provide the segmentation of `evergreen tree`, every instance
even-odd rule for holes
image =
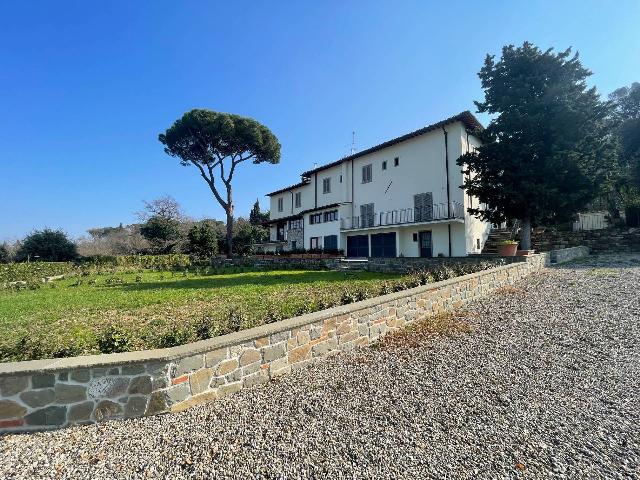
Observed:
[[[495,115],[485,130],[476,133],[483,143],[478,149],[462,156],[458,161],[465,174],[464,186],[469,194],[478,197],[483,206],[468,211],[495,224],[510,219],[520,219],[522,227],[522,249],[530,249],[531,223],[566,221],[605,189],[610,188],[615,157],[615,139],[609,127],[610,104],[601,101],[595,88],[587,88],[586,81],[591,72],[582,66],[577,54],[571,55],[571,48],[557,54],[551,49],[543,51],[526,41],[521,47],[505,46],[498,62],[488,54],[479,75],[485,95],[484,101],[476,103],[479,112]]]

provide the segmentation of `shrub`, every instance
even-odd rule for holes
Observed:
[[[10,259],[10,255],[7,247],[5,244],[1,244],[3,245],[0,245],[0,263],[9,263]]]
[[[204,259],[214,257],[218,252],[218,238],[214,225],[205,221],[194,225],[189,230],[187,236],[187,248],[189,253],[198,259]]]
[[[45,229],[40,231],[35,231],[27,236],[21,243],[16,255],[16,260],[21,261],[37,259],[42,261],[55,262],[62,262],[74,260],[78,257],[77,249],[75,244],[69,240],[65,233],[60,230]]]

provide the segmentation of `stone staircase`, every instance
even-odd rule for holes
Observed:
[[[503,241],[511,239],[511,230],[504,228],[492,228],[492,229],[483,247],[482,252],[483,255],[498,255],[498,245]]]

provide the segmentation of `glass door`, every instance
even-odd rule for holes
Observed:
[[[432,258],[432,231],[419,231],[419,237],[420,257],[427,258]]]

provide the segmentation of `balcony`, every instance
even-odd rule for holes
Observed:
[[[457,202],[434,204],[430,206],[421,208],[409,208],[379,212],[366,216],[345,217],[341,219],[341,230],[350,230],[410,224],[436,222],[445,220],[460,219],[464,219],[464,206]]]

